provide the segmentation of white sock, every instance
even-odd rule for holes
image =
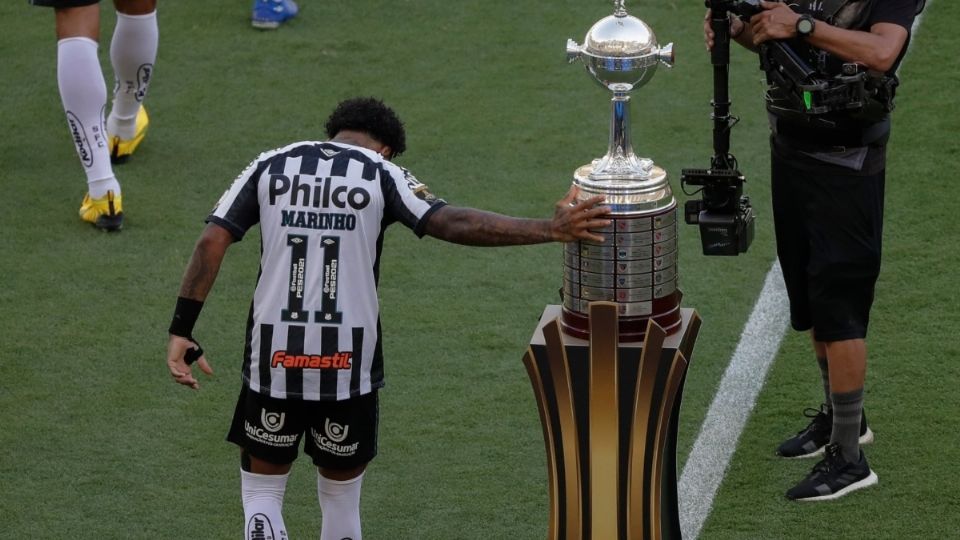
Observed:
[[[289,473],[284,475],[268,475],[251,473],[241,470],[241,490],[245,520],[244,539],[288,540],[287,534],[282,515],[283,498]]]
[[[108,133],[125,139],[134,138],[136,116],[147,91],[153,72],[153,68],[157,53],[159,36],[156,11],[145,15],[129,15],[117,12],[117,21],[110,48],[110,55],[116,81],[112,109],[107,120]]]
[[[97,55],[98,43],[86,37],[70,37],[58,41],[57,74],[59,89],[71,136],[84,169],[88,183],[110,179],[115,186],[115,193],[119,195],[119,186],[113,174],[104,126],[103,116],[106,103],[106,87]],[[99,198],[106,194],[105,190],[98,196],[91,193],[92,197]]]
[[[108,191],[113,191],[115,195],[120,195],[121,192],[119,183],[114,176],[103,179],[91,181],[88,181],[88,192],[93,199],[100,199],[106,196]]]
[[[323,517],[320,540],[361,540],[361,532],[359,508],[360,497],[363,474],[346,481],[339,481],[328,479],[318,473],[318,496]]]

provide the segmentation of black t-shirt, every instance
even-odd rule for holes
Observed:
[[[774,155],[792,161],[806,169],[834,171],[840,169],[857,174],[874,174],[885,166],[885,136],[881,137],[872,144],[859,147],[851,145],[841,148],[829,144],[819,147],[818,141],[828,140],[833,133],[826,133],[817,137],[817,129],[776,118],[771,113],[771,120],[774,133],[772,144]],[[908,36],[896,60],[887,75],[894,76],[908,48],[911,29],[918,5],[917,0],[851,0],[835,13],[830,22],[838,26],[860,31],[869,31],[874,24],[889,23],[901,26],[907,30]],[[806,59],[813,66],[829,71],[839,71],[839,65],[845,61],[808,45],[804,39],[795,39],[788,42],[801,57]],[[825,4],[831,4],[822,0],[799,0],[790,7],[799,13],[807,13],[819,20],[823,20],[832,14],[824,12]],[[840,125],[857,125],[856,121],[845,115],[835,115],[828,118]],[[874,132],[886,131],[886,124],[871,126]],[[799,137],[784,137],[783,132],[804,133]],[[798,138],[810,143],[810,147],[800,148]],[[776,102],[769,102],[768,107],[776,106]]]
[[[818,21],[831,17],[828,23],[838,27],[869,32],[873,24],[884,23],[896,24],[908,31],[908,37],[897,59],[887,74],[894,75],[909,45],[909,35],[917,8],[917,0],[850,0],[834,14],[824,12],[825,9],[830,9],[831,2],[820,0],[798,0],[790,6],[796,12],[809,14]],[[812,65],[816,66],[821,57],[825,68],[832,68],[839,71],[839,67],[844,61],[809,46],[803,38],[789,40],[790,45],[799,53],[810,60]]]

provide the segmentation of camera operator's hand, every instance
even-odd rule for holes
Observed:
[[[715,41],[715,34],[712,28],[712,10],[708,9],[705,14],[703,27],[705,44],[708,51],[712,51]],[[730,37],[733,41],[740,37],[747,28],[746,23],[731,14],[729,18],[729,29]]]
[[[785,3],[761,0],[760,5],[764,11],[750,18],[750,27],[752,34],[753,45],[758,45],[766,41],[792,38],[796,36],[796,25],[800,15],[795,12]]]

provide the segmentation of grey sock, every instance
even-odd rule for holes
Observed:
[[[821,372],[824,394],[824,403],[826,406],[828,415],[832,408],[830,387],[828,367],[828,362],[826,358],[817,357],[817,362]]]
[[[849,462],[859,462],[859,444],[860,428],[863,405],[863,387],[850,392],[840,393],[832,393],[831,398],[833,405],[833,422],[830,442],[838,444],[845,460]]]

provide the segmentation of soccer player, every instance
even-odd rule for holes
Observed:
[[[303,438],[304,449],[318,468],[318,494],[323,519],[320,540],[361,539],[359,501],[363,471],[377,453],[378,390],[384,383],[377,286],[384,229],[397,221],[419,236],[427,235],[455,243],[479,246],[515,245],[579,240],[604,241],[590,230],[610,224],[600,196],[577,202],[575,188],[556,204],[553,219],[523,219],[448,205],[406,170],[390,162],[405,150],[405,128],[392,110],[374,98],[356,98],[339,103],[326,123],[327,142],[299,142],[261,154],[231,185],[210,215],[183,277],[171,326],[167,354],[167,365],[175,382],[197,389],[190,365],[195,359],[203,373],[213,373],[193,335],[193,328],[228,248],[259,222],[261,242],[260,271],[247,325],[241,389],[228,439],[241,447],[241,487],[248,539],[271,530],[276,538],[287,538],[281,510],[288,474]]]
[[[99,0],[29,0],[33,5],[54,7],[58,43],[57,76],[60,93],[69,128],[87,179],[88,188],[79,211],[81,219],[104,231],[120,231],[123,220],[121,187],[113,171],[111,162],[122,163],[133,153],[144,137],[149,120],[142,103],[151,81],[158,45],[158,29],[156,13],[156,0],[114,0],[117,13],[117,22],[111,42],[110,53],[115,79],[113,102],[109,116],[104,120],[107,98],[105,81],[97,55],[100,29]]]

